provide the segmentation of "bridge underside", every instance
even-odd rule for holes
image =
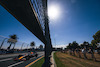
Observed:
[[[0,0],[0,4],[9,12],[21,23],[29,30],[38,38],[45,44],[46,44],[46,40],[44,34],[43,36],[43,32],[41,26],[40,26],[38,18],[36,16],[36,12],[35,14],[34,8],[33,8],[31,3],[30,0]]]

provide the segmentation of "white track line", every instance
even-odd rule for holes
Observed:
[[[7,67],[12,67],[22,63],[25,61],[21,61],[21,62],[16,63],[9,66]]]
[[[34,57],[32,58],[30,58],[30,60],[36,58]]]
[[[0,62],[10,60],[14,58],[9,58],[7,59],[0,60]]]

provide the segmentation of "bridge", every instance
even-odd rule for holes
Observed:
[[[50,55],[52,51],[52,47],[50,35],[49,30],[48,14],[47,13],[47,0],[0,0],[0,4],[10,13],[22,24],[30,31],[39,39],[45,44],[45,61],[43,65],[43,67],[50,67]]]

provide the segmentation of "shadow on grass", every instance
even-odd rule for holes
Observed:
[[[54,54],[54,57],[56,64],[57,67],[65,67],[65,65],[63,65],[59,58],[56,56],[56,51]]]

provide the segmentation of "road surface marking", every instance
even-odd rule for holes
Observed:
[[[39,58],[27,65],[24,67],[28,67],[33,64],[39,60],[45,56],[43,56]]]
[[[30,58],[30,60],[36,58],[34,57],[32,58]]]
[[[7,59],[0,60],[0,62],[10,60],[14,58],[9,58]]]
[[[0,55],[0,58],[10,57],[17,56],[21,54],[28,54],[26,53],[19,53],[17,54],[10,54]]]
[[[34,58],[30,58],[30,60],[35,58],[37,57],[32,57]],[[42,55],[38,55],[38,57],[40,56],[44,56]]]
[[[21,62],[16,63],[9,66],[7,67],[12,67],[22,63],[25,61],[21,61]]]

